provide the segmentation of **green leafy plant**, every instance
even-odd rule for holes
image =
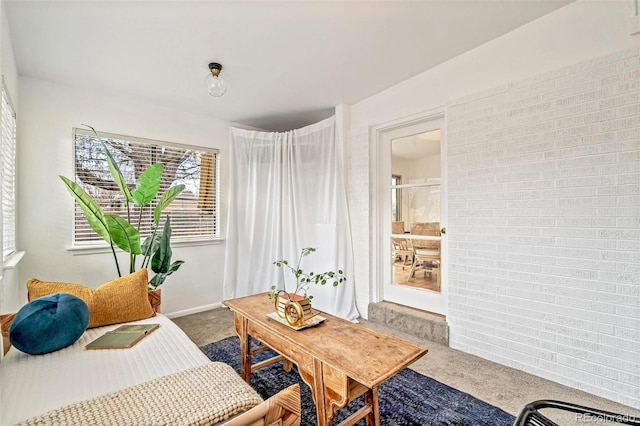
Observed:
[[[309,287],[312,283],[315,284],[325,285],[332,282],[333,288],[347,280],[342,270],[335,271],[329,271],[316,274],[313,272],[306,273],[301,268],[302,259],[312,253],[316,251],[316,248],[309,247],[302,249],[295,268],[285,259],[277,260],[272,263],[279,268],[289,269],[294,275],[296,279],[296,287],[292,294],[297,294],[309,299],[314,297],[308,294]],[[289,294],[284,283],[283,288],[273,285],[269,293],[269,298],[276,298],[282,294]]]
[[[167,217],[163,231],[160,235],[159,243],[157,249],[148,250],[154,253],[151,260],[151,270],[157,274],[149,281],[149,288],[154,289],[161,285],[169,275],[178,270],[185,261],[179,260],[171,263],[172,251],[170,245],[171,230],[169,217]]]
[[[116,255],[115,246],[129,254],[129,273],[133,273],[136,269],[137,256],[142,256],[141,268],[147,268],[151,262],[151,270],[157,274],[149,281],[149,288],[154,289],[161,285],[167,277],[177,270],[185,262],[179,261],[171,263],[171,255],[170,240],[171,232],[170,217],[166,218],[162,232],[157,231],[163,210],[184,190],[185,185],[175,185],[162,194],[153,211],[152,234],[141,244],[139,231],[143,216],[143,210],[157,197],[163,172],[163,165],[159,163],[150,165],[138,178],[133,189],[128,186],[106,143],[101,138],[100,142],[105,153],[110,172],[115,182],[125,199],[127,215],[126,219],[118,215],[105,213],[99,205],[80,185],[64,176],[60,176],[71,196],[76,200],[83,211],[90,227],[110,245],[116,265],[118,276],[122,276],[120,266]],[[138,207],[137,221],[132,210],[132,205]],[[97,137],[100,137],[93,127],[87,125]],[[137,222],[135,226],[131,222]]]

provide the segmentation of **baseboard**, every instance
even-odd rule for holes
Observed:
[[[223,306],[221,302],[218,303],[210,304],[184,310],[167,313],[162,313],[170,319],[198,313],[210,310],[219,308]]]

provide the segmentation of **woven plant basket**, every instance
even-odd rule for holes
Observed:
[[[157,313],[161,313],[161,289],[157,288],[156,289],[148,291],[148,295],[149,301],[153,310]]]

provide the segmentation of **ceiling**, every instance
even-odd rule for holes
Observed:
[[[441,131],[438,129],[419,134],[396,139],[392,140],[391,147],[392,155],[392,159],[398,159],[408,161],[420,161],[428,157],[440,156],[440,147]]]
[[[333,115],[335,105],[356,103],[460,54],[566,5],[570,0],[379,1],[252,1],[122,1],[68,1],[58,0],[36,1],[5,0],[19,75],[47,80],[99,94],[119,96],[273,131],[287,130],[304,126]],[[208,95],[205,83],[209,62],[221,62],[228,90],[224,97],[214,98]]]

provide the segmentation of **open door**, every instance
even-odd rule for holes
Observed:
[[[400,125],[382,133],[379,142],[380,163],[378,180],[379,184],[379,240],[384,248],[377,250],[381,266],[382,300],[440,314],[446,315],[447,276],[446,271],[446,205],[444,195],[446,191],[444,175],[444,147],[443,120],[439,118],[426,120],[406,126]]]

